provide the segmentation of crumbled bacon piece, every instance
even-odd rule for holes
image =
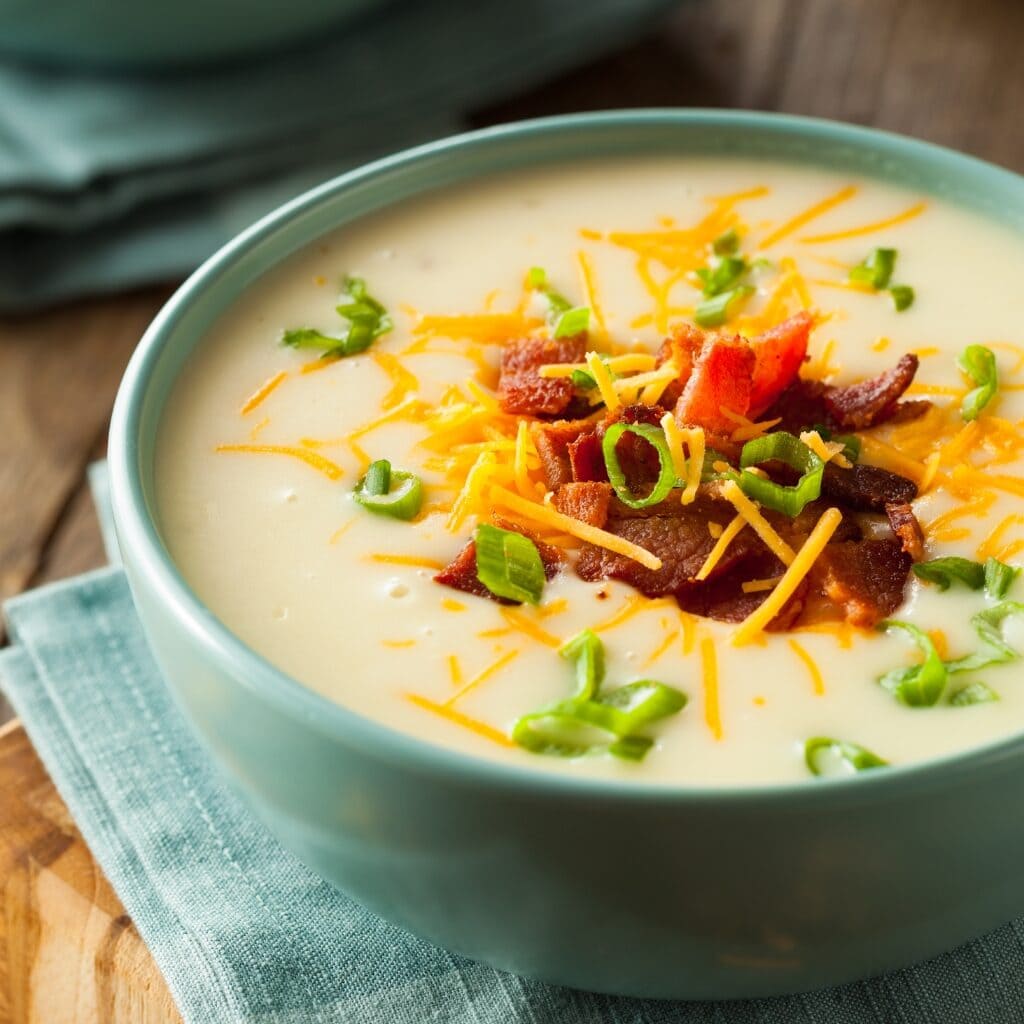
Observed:
[[[908,554],[914,562],[923,560],[925,539],[923,531],[909,502],[888,502],[885,507],[885,511],[894,534],[901,542],[902,550]]]
[[[869,629],[894,612],[903,601],[905,587],[912,561],[897,540],[878,540],[848,541],[828,544],[811,572],[820,583],[821,590],[853,625]]]
[[[830,387],[825,390],[824,403],[831,422],[841,429],[858,430],[875,425],[891,417],[899,399],[913,381],[919,362],[917,355],[909,353],[902,356],[896,366],[874,377],[843,387]]]
[[[584,544],[575,569],[581,577],[590,581],[613,578],[627,582],[650,598],[675,594],[692,583],[715,543],[708,529],[709,521],[724,526],[736,513],[729,503],[705,498],[685,507],[673,502],[661,503],[654,515],[648,510],[629,510],[614,501],[605,529],[651,552],[662,560],[662,568],[656,571],[645,568],[631,559],[603,548]],[[731,544],[712,574],[713,578],[747,556],[760,542],[751,531],[743,531]]]
[[[742,622],[768,598],[770,591],[745,593],[742,588],[743,581],[754,578],[770,578],[782,573],[782,564],[776,562],[773,568],[769,563],[759,561],[756,569],[746,562],[715,581],[678,594],[677,599],[683,610],[719,621],[730,622]],[[805,578],[779,611],[765,627],[767,631],[783,631],[793,626],[803,610],[809,586]]]
[[[568,444],[567,449],[572,478],[576,482],[607,481],[607,473],[600,440],[595,430],[590,432],[581,434],[573,441]]]
[[[472,595],[491,599],[503,604],[514,604],[518,603],[497,596],[490,592],[477,577],[475,541],[470,540],[460,551],[451,563],[433,577],[434,581]],[[552,579],[560,570],[562,562],[562,554],[554,547],[538,542],[535,538],[529,537],[536,545],[542,561],[547,579]],[[508,523],[498,523],[504,528],[509,529]],[[529,536],[525,531],[517,530],[525,536]]]
[[[801,312],[763,333],[752,341],[755,359],[748,413],[754,419],[772,404],[779,395],[793,383],[806,356],[810,332],[814,325],[814,317],[809,313]]]
[[[774,429],[785,430],[795,435],[812,426],[828,424],[828,416],[824,399],[827,386],[820,381],[797,378],[762,414],[765,419],[776,419],[780,421]]]
[[[680,424],[702,426],[707,432],[727,435],[735,429],[736,423],[723,413],[724,409],[743,416],[748,412],[753,374],[756,358],[752,347],[743,338],[715,335],[707,338],[674,410],[675,418]]]
[[[558,416],[568,408],[574,397],[574,387],[570,378],[541,378],[537,370],[544,364],[582,362],[586,352],[586,335],[582,334],[570,338],[554,339],[527,338],[511,342],[502,353],[498,395],[501,406],[506,413],[542,416]]]
[[[839,502],[855,511],[884,513],[889,503],[906,503],[917,497],[918,490],[913,481],[878,467],[856,462],[849,470],[830,463],[825,466],[822,483],[822,493],[827,497]]]
[[[607,521],[612,493],[610,484],[601,482],[572,482],[562,485],[554,495],[553,504],[558,511],[573,518],[598,528],[603,528]]]
[[[705,340],[705,333],[691,324],[682,324],[674,328],[670,336],[664,340],[656,356],[656,366],[660,367],[670,361],[674,362],[679,371],[676,379],[670,382],[662,393],[661,402],[667,407],[673,407],[680,397]]]
[[[574,479],[569,448],[570,444],[583,436],[594,433],[594,425],[587,420],[559,420],[548,424],[535,424],[532,429],[532,437],[540,459],[548,488],[554,490]]]

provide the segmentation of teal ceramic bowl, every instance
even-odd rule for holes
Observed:
[[[700,999],[789,993],[865,977],[931,956],[1024,912],[1024,815],[1024,735],[945,759],[838,780],[732,789],[665,788],[544,774],[468,758],[388,730],[327,701],[276,669],[231,634],[191,592],[162,546],[153,504],[154,438],[164,404],[183,362],[221,311],[279,262],[337,226],[398,200],[496,171],[607,154],[671,152],[755,156],[812,163],[895,182],[963,204],[1024,231],[1024,179],[975,160],[911,140],[833,123],[744,113],[649,111],[566,117],[499,127],[405,152],[337,178],[271,214],[212,257],[175,295],[150,327],[128,368],[114,413],[110,449],[111,484],[119,540],[140,615],[165,678],[229,780],[286,848],[374,911],[450,950],[523,975],[605,992]]]

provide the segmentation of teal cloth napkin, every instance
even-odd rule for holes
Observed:
[[[107,291],[183,275],[257,217],[309,187],[375,155],[457,131],[466,112],[526,88],[638,36],[675,0],[411,0],[389,4],[327,37],[285,53],[218,68],[157,75],[86,71],[0,61],[0,312],[24,310],[96,291]]]
[[[724,1003],[677,1003],[606,997],[527,981],[445,953],[384,922],[317,877],[286,853],[225,787],[173,702],[148,651],[122,570],[113,567],[25,594],[5,605],[14,645],[0,652],[0,681],[95,856],[145,939],[187,1024],[379,1024],[820,1024],[1008,1024],[1024,1020],[1024,922],[1017,922],[916,968],[826,992],[770,1000]]]

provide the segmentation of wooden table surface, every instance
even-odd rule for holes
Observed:
[[[473,115],[474,125],[574,110],[642,106],[723,106],[775,110],[837,118],[893,130],[952,146],[1024,173],[1024,3],[1019,0],[689,0],[646,39],[538,90]],[[0,597],[102,564],[102,548],[85,478],[86,466],[103,455],[110,408],[121,373],[143,328],[169,293],[170,283],[0,322]],[[0,1024],[99,1024],[168,1024],[179,1019],[160,976],[119,902],[89,854],[21,729],[13,722],[0,727]]]

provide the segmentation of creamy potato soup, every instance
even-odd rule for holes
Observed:
[[[221,318],[188,362],[163,416],[157,454],[157,508],[166,545],[196,595],[241,639],[289,675],[351,710],[434,744],[538,770],[686,785],[758,784],[899,765],[971,747],[1024,728],[1020,562],[1024,548],[1024,244],[997,225],[933,199],[857,178],[781,164],[661,158],[588,163],[522,172],[424,196],[337,230],[260,281]]]

